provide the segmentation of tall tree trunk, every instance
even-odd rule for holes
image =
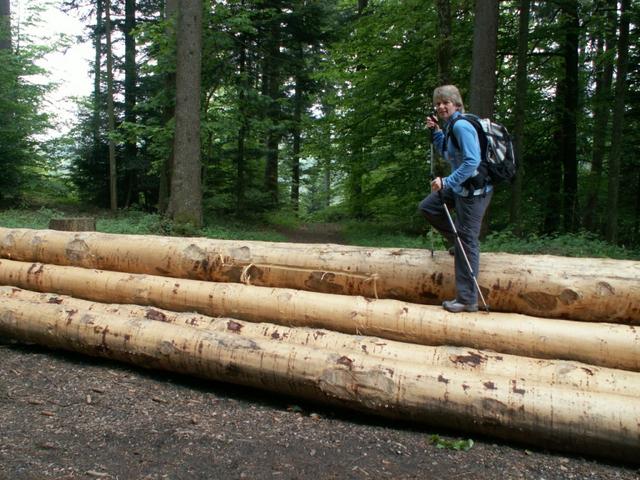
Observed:
[[[515,179],[511,191],[511,201],[510,222],[514,229],[514,232],[518,235],[522,234],[521,215],[522,189],[524,174],[524,150],[527,91],[528,82],[527,73],[529,27],[530,9],[530,0],[520,0],[517,65],[514,122],[514,148],[518,166]]]
[[[125,0],[125,21],[124,25],[125,45],[125,63],[124,98],[125,102],[124,107],[124,121],[131,124],[136,124],[136,116],[135,112],[136,98],[137,73],[136,62],[136,45],[133,30],[136,25],[136,0]],[[124,147],[124,162],[126,174],[126,180],[128,188],[127,200],[125,206],[129,206],[131,197],[137,193],[138,175],[140,172],[140,168],[137,162],[137,148],[135,140],[127,138]]]
[[[367,152],[363,139],[359,137],[359,132],[352,130],[349,134],[351,137],[349,141],[350,146],[347,185],[347,190],[349,209],[352,216],[356,218],[365,218],[365,204],[363,188],[363,178],[366,172],[365,164],[365,159]],[[362,18],[369,4],[368,0],[358,0],[358,7],[357,16]],[[363,64],[358,62],[355,69],[359,72],[366,68]]]
[[[202,188],[200,122],[201,69],[202,41],[202,23],[203,7],[202,0],[183,0],[179,3],[177,29],[176,96],[175,120],[174,160],[171,182],[171,192],[168,210],[169,215],[177,224],[188,224],[197,227],[202,226]]]
[[[244,209],[245,193],[246,155],[245,143],[248,133],[249,127],[246,96],[248,88],[247,65],[247,45],[246,47],[247,35],[240,35],[239,73],[238,84],[238,100],[240,119],[240,127],[238,133],[237,144],[236,167],[236,186],[235,190],[236,196],[236,212],[239,216]]]
[[[302,116],[304,97],[304,89],[305,81],[303,49],[301,44],[297,44],[296,49],[297,65],[298,71],[296,75],[294,102],[293,134],[292,163],[291,200],[293,209],[297,212],[299,208],[300,178],[300,163]]]
[[[451,70],[450,61],[452,54],[452,25],[450,0],[437,0],[436,5],[438,19],[437,28],[437,35],[438,39],[437,48],[437,81],[438,85],[445,85],[451,83]]]
[[[562,171],[561,166],[563,162],[562,156],[563,152],[562,144],[564,135],[562,121],[563,99],[562,95],[563,85],[563,81],[559,78],[557,86],[557,94],[554,100],[554,114],[556,121],[555,129],[552,136],[552,144],[555,146],[549,159],[545,162],[544,169],[545,173],[543,189],[546,190],[546,197],[545,213],[543,231],[546,233],[553,233],[558,231],[561,226],[561,204],[562,200],[560,182]]]
[[[331,175],[332,171],[331,167],[332,161],[331,163],[331,158],[326,158],[323,163],[323,174],[324,201],[323,206],[328,208],[331,204]]]
[[[635,219],[633,227],[633,235],[632,242],[636,242],[639,236],[640,232],[640,171],[637,175],[636,190],[636,194]]]
[[[166,213],[168,208],[171,189],[171,181],[174,159],[174,149],[173,138],[171,138],[167,146],[168,153],[162,164],[159,182],[159,188],[158,209],[160,213]],[[165,33],[170,38],[175,38],[177,25],[178,0],[166,0],[164,7],[164,18],[168,25]],[[165,128],[175,116],[175,102],[170,102],[164,107],[162,115]],[[175,72],[169,72],[165,74],[164,85],[167,92],[174,92],[176,85],[176,77]]]
[[[599,230],[601,226],[598,201],[601,188],[603,166],[606,148],[605,148],[610,117],[610,111],[609,106],[612,102],[612,96],[611,87],[613,75],[613,59],[611,55],[615,48],[615,41],[617,21],[617,0],[606,0],[599,3],[606,8],[607,14],[604,20],[605,37],[603,41],[600,30],[596,34],[596,58],[595,62],[596,78],[595,92],[593,102],[594,120],[593,131],[593,144],[591,166],[591,170],[587,184],[588,191],[586,198],[585,214],[583,221],[584,227],[589,230]]]
[[[117,169],[116,160],[115,141],[113,137],[115,133],[114,87],[113,86],[113,56],[111,36],[111,20],[110,16],[111,4],[111,0],[106,0],[105,9],[106,45],[107,67],[107,106],[108,122],[109,144],[109,174],[110,196],[110,209],[115,212],[118,208],[117,197]]]
[[[280,108],[278,103],[280,88],[279,67],[280,24],[272,18],[267,37],[266,53],[263,66],[263,91],[270,101],[267,111],[269,126],[267,131],[266,146],[265,187],[270,207],[275,207],[278,203],[279,198],[278,191],[278,171],[280,131]]]
[[[104,0],[96,0],[96,23],[94,27],[94,60],[93,71],[94,75],[93,96],[91,127],[92,139],[91,158],[92,164],[96,167],[102,163],[101,154],[101,123],[102,125],[101,115],[103,98],[101,90],[102,86],[102,56],[103,52],[102,39],[105,30],[103,21],[104,9]]]
[[[621,165],[626,88],[629,57],[629,0],[621,0],[620,21],[616,67],[615,96],[612,125],[612,145],[609,164],[607,210],[606,239],[613,243],[617,241],[618,227],[619,178]]]
[[[484,0],[475,2],[475,13],[470,94],[469,107],[472,112],[482,117],[492,117],[494,112],[494,103],[497,80],[496,74],[497,54],[497,38],[499,15],[499,5],[498,0]],[[491,215],[491,207],[486,210],[482,223],[480,234],[482,238],[486,236]]]
[[[578,226],[578,195],[577,126],[578,100],[580,95],[578,81],[579,69],[578,65],[579,57],[578,53],[579,29],[578,4],[577,0],[567,0],[562,3],[563,29],[565,35],[563,48],[564,52],[564,77],[562,94],[563,100],[563,106],[561,121],[562,140],[560,146],[562,150],[563,174],[563,215],[564,231],[573,232]]]
[[[10,0],[0,0],[0,50],[6,50],[11,49],[12,45],[11,28],[11,17]]]
[[[497,0],[484,0],[475,2],[475,13],[470,94],[469,106],[472,112],[482,117],[492,117],[494,110],[494,100],[496,89],[497,37],[499,13],[499,4]]]

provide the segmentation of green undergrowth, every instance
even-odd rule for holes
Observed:
[[[541,235],[530,234],[524,238],[520,238],[508,231],[489,234],[482,244],[482,250],[486,251],[525,254],[545,254],[578,257],[595,257],[640,260],[640,251],[636,249],[631,249],[609,243],[588,232],[584,232],[569,234]]]

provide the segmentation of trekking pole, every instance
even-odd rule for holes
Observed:
[[[473,279],[476,288],[484,306],[485,311],[489,314],[489,308],[486,302],[478,283],[475,272],[474,273],[467,255],[461,239],[456,228],[448,208],[445,202],[442,194],[442,190],[438,190],[439,196],[445,211],[451,227],[453,231],[469,271]]]
[[[435,172],[434,165],[434,153],[433,140],[431,141],[430,150],[430,168],[431,180],[435,179],[434,172]],[[431,236],[431,257],[434,257],[435,246],[433,238],[433,236]],[[432,233],[432,231],[429,232]]]

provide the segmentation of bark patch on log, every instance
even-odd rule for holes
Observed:
[[[146,314],[146,318],[153,320],[161,321],[166,322],[167,318],[165,314],[157,310],[153,309],[149,309]]]
[[[84,240],[79,239],[75,239],[68,243],[65,250],[65,253],[68,258],[73,261],[80,261],[84,259],[87,255],[90,249]]]
[[[340,294],[343,293],[343,287],[333,282],[336,276],[334,273],[330,272],[313,271],[305,282],[305,286],[312,291],[316,291],[326,293]]]
[[[474,367],[478,366],[487,361],[486,357],[477,353],[469,351],[467,355],[457,355],[451,357],[452,362],[458,364],[466,364],[470,365]]]
[[[339,364],[346,366],[349,370],[351,370],[353,366],[353,361],[349,358],[346,356],[341,356],[337,361],[336,363]]]
[[[609,283],[600,281],[602,282],[597,282],[596,288],[597,294],[600,296],[610,296],[615,295],[615,289]]]
[[[251,259],[251,251],[249,247],[243,246],[244,247],[235,248],[231,249],[231,257],[235,258],[237,261],[244,262],[249,262]]]
[[[4,237],[1,247],[8,249],[14,249],[15,247],[16,242],[14,236],[11,234],[9,234]],[[11,258],[11,255],[9,253],[8,258]]]
[[[530,307],[536,310],[541,311],[549,311],[555,309],[557,305],[557,299],[555,296],[542,292],[527,292],[519,295]]]
[[[243,325],[238,322],[236,322],[232,320],[230,320],[227,324],[227,329],[232,332],[236,333],[240,333],[241,329],[242,329]]]
[[[512,385],[512,392],[516,394],[524,395],[526,393],[524,389],[520,388],[517,388],[517,383],[516,379],[511,381]]]
[[[576,292],[570,289],[566,289],[562,291],[562,292],[558,298],[559,298],[561,302],[565,305],[569,305],[573,303],[579,299],[581,297]]]
[[[43,264],[39,264],[36,263],[32,264],[27,273],[30,275],[32,274],[36,276],[42,273],[44,268]]]

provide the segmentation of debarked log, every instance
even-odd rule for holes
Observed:
[[[601,392],[640,398],[640,373],[599,367],[578,362],[537,359],[482,350],[448,346],[425,346],[394,341],[375,337],[345,334],[322,329],[303,327],[288,327],[270,323],[254,323],[226,317],[211,317],[193,312],[178,312],[140,305],[99,303],[51,293],[40,293],[12,287],[0,287],[0,301],[8,302],[12,301],[60,305],[68,312],[95,313],[152,320],[210,331],[235,334],[247,338],[269,340],[279,343],[307,346],[317,348],[338,350],[342,352],[353,351],[369,357],[378,357],[407,362],[413,362],[428,369],[441,367],[478,373],[489,377],[504,376],[510,378],[514,391],[519,389],[519,382],[533,382],[554,386],[560,386],[585,391]],[[19,304],[10,307],[15,310],[19,309]]]
[[[184,278],[298,289],[328,293],[397,299],[417,303],[436,304],[455,296],[453,260],[447,253],[416,249],[399,249],[226,240],[109,234],[89,232],[75,233],[40,230],[0,228],[0,256],[15,260]],[[640,262],[589,258],[573,258],[543,255],[519,255],[483,253],[478,282],[492,310],[519,313],[542,317],[635,324],[640,324]]]
[[[0,260],[0,285],[10,285],[31,290],[58,293],[101,302],[149,305],[176,311],[193,311],[212,316],[228,316],[255,322],[270,322],[286,325],[318,327],[348,333],[357,333],[420,344],[465,346],[530,357],[576,360],[594,365],[640,371],[640,334],[634,326],[537,318],[522,315],[496,313],[450,314],[440,308],[391,300],[375,300],[357,296],[334,295],[295,290],[248,286],[231,283],[219,283],[50,265]]]
[[[630,461],[640,459],[640,400],[632,397],[582,391],[523,382],[515,392],[509,378],[489,377],[445,368],[431,369],[412,363],[367,356],[351,351],[344,352],[242,337],[232,333],[212,332],[154,321],[94,313],[72,312],[59,305],[21,302],[13,309],[9,301],[0,304],[0,333],[17,339],[119,360],[154,369],[163,369],[270,390],[323,402],[338,404],[391,417],[397,417],[541,446],[614,457]]]

